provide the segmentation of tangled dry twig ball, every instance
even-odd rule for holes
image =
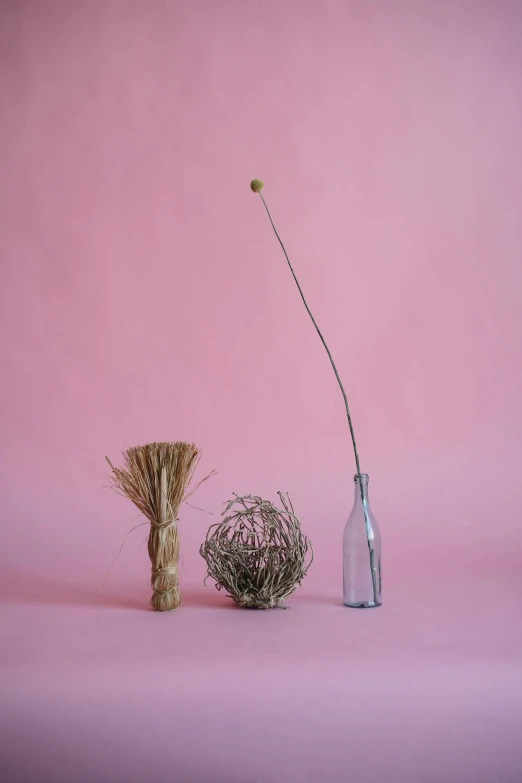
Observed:
[[[278,607],[294,591],[306,574],[313,558],[311,543],[303,534],[289,497],[278,492],[283,509],[276,508],[272,503],[257,496],[237,496],[228,502],[222,522],[210,527],[200,553],[207,563],[209,577],[214,579],[218,590],[222,589],[241,607],[264,609]]]

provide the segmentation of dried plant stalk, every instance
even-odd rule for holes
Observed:
[[[262,192],[264,185],[263,181],[254,178],[250,185],[252,191],[259,194],[263,203],[273,230],[282,249],[306,310],[327,353],[343,397],[354,453],[357,474],[358,478],[365,521],[366,533],[369,556],[369,562],[373,588],[374,603],[380,605],[378,598],[378,575],[373,544],[369,514],[368,503],[364,490],[359,456],[351,414],[346,393],[330,350],[305,298],[304,294],[283,242],[277,230]]]
[[[179,508],[185,497],[195,469],[199,460],[200,452],[195,445],[182,442],[154,443],[127,449],[123,453],[124,468],[117,468],[108,460],[112,470],[111,481],[114,489],[131,500],[150,522],[151,526],[148,542],[148,550],[152,566],[151,577],[152,594],[151,605],[156,611],[169,611],[179,608],[182,598],[179,586],[178,566],[180,551],[179,535],[177,525]]]
[[[284,510],[257,496],[236,497],[229,501],[223,515],[225,519],[220,523],[210,527],[200,553],[207,563],[209,577],[214,579],[218,590],[225,589],[228,595],[241,607],[264,609],[278,607],[293,592],[306,574],[313,558],[313,553],[309,539],[303,534],[289,497],[278,492]]]

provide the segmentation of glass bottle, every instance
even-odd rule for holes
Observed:
[[[343,599],[344,605],[355,608],[369,608],[380,606],[382,602],[381,587],[381,538],[379,528],[370,508],[368,500],[368,474],[361,474],[362,482],[362,494],[358,476],[354,476],[355,495],[353,508],[346,524],[343,537]]]

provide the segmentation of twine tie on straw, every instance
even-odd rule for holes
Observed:
[[[169,575],[177,577],[178,573],[178,568],[177,563],[176,565],[163,567],[164,568],[158,568],[151,571],[152,578],[163,575]],[[164,594],[173,592],[178,590],[177,580],[175,584],[171,588],[161,589],[154,585],[154,592],[158,594]]]
[[[151,526],[157,529],[166,529],[170,527],[179,521],[179,518],[175,518],[177,519],[172,519],[169,521],[158,523],[154,521],[151,520]]]
[[[168,566],[156,569],[151,571],[152,575],[154,576],[159,575],[164,573],[167,574],[173,574],[173,573],[177,574],[178,570],[178,569],[177,565],[173,566]]]

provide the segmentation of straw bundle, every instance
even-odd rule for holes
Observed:
[[[154,443],[127,449],[123,453],[124,468],[117,468],[107,459],[112,469],[111,481],[114,489],[131,500],[150,522],[151,527],[148,542],[148,550],[152,566],[151,583],[153,591],[151,606],[158,611],[170,611],[178,608],[181,603],[181,593],[179,586],[178,565],[180,549],[177,524],[179,507],[184,499],[198,461],[200,452],[195,445],[182,442]]]
[[[208,567],[208,576],[214,579],[218,590],[225,589],[228,595],[241,607],[264,609],[277,607],[294,591],[307,572],[313,558],[310,540],[303,535],[289,497],[279,493],[283,509],[279,509],[268,501],[256,496],[237,497],[229,501],[223,514],[225,518],[221,523],[211,526],[200,552]]]

